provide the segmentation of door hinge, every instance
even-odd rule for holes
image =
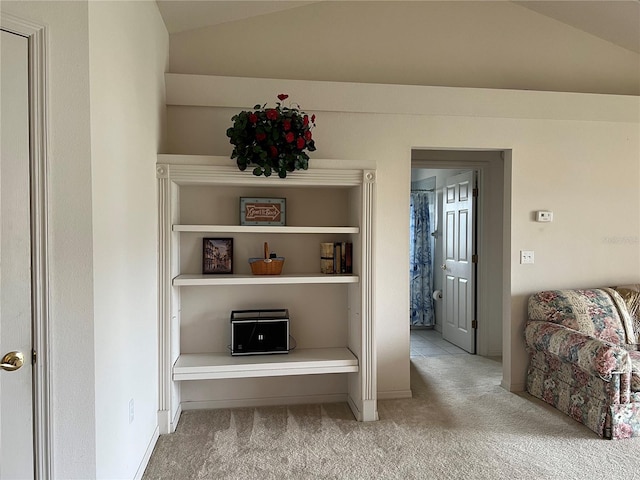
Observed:
[[[472,192],[473,197],[478,197],[478,188],[474,188]]]
[[[472,328],[476,329],[477,327],[477,320],[473,320],[472,323]]]
[[[472,257],[472,263],[476,264],[477,262],[478,264],[478,258],[477,254],[473,254]]]
[[[32,365],[35,365],[37,360],[37,353],[34,348],[32,351]]]

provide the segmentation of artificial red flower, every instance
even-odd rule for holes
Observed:
[[[278,116],[278,114],[277,110],[273,109],[268,109],[266,112],[266,117],[270,120],[277,120]]]
[[[275,172],[282,178],[286,177],[288,172],[295,170],[308,168],[309,156],[304,152],[316,150],[311,131],[315,126],[315,115],[310,115],[300,110],[299,105],[283,106],[284,102],[290,97],[287,93],[276,94],[278,101],[273,108],[258,104],[251,110],[242,112],[232,117],[233,125],[226,133],[234,147],[231,158],[237,158],[237,163],[240,170],[244,170],[251,165],[257,165],[253,170],[254,175],[263,175],[268,176]]]

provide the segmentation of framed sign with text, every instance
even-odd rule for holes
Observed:
[[[276,225],[285,226],[286,198],[264,198],[240,197],[240,225]]]

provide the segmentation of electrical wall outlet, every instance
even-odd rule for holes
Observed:
[[[524,251],[520,251],[520,264],[534,264],[534,251],[526,251],[522,250]]]
[[[131,398],[129,404],[129,424],[133,423],[134,419],[134,400],[135,399]]]

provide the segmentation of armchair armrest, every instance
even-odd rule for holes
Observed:
[[[589,373],[597,375],[606,380],[610,379],[613,374],[631,372],[631,364],[628,352],[623,348],[558,324],[544,321],[529,321],[525,328],[525,340],[528,349],[546,352],[555,355],[564,361],[574,364]]]

